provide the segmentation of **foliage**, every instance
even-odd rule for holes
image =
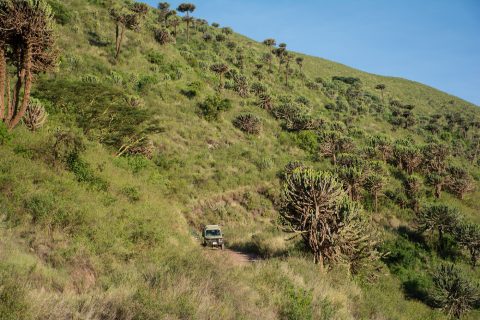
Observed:
[[[48,3],[52,9],[53,14],[56,22],[62,25],[66,25],[70,23],[71,22],[73,18],[73,14],[71,13],[67,7],[58,0],[48,0]]]
[[[25,319],[28,315],[28,307],[27,294],[18,275],[12,265],[10,268],[0,263],[0,318],[6,320]]]
[[[73,110],[77,110],[74,114],[76,123],[83,131],[87,136],[94,137],[106,145],[118,148],[127,141],[136,136],[142,134],[143,130],[142,124],[148,119],[148,115],[145,110],[137,108],[132,108],[127,104],[123,91],[105,85],[73,82],[64,82],[61,84],[53,82],[47,82],[40,85],[39,92],[41,97],[51,101],[58,105],[62,105]]]
[[[198,108],[200,109],[200,115],[204,117],[206,120],[210,121],[217,120],[221,112],[229,110],[232,106],[231,100],[227,99],[222,99],[220,96],[216,95],[214,96],[210,96],[205,99],[204,102],[198,104]]]
[[[256,116],[252,114],[243,114],[238,116],[233,120],[233,122],[234,126],[246,133],[253,135],[257,135],[259,134],[261,130],[262,124],[261,120]]]
[[[307,319],[312,319],[313,316],[312,311],[312,300],[313,298],[312,293],[302,289],[298,290],[291,286],[288,287],[286,296],[287,300],[282,311],[282,316],[288,319],[296,320]]]
[[[458,319],[466,312],[475,306],[479,302],[480,294],[480,290],[478,285],[465,277],[454,265],[442,265],[437,269],[433,275],[433,280],[435,289],[432,293],[432,297],[436,305],[444,310],[448,316]]]
[[[8,128],[3,122],[0,122],[0,146],[5,144],[8,142],[12,139],[12,135],[9,133]]]
[[[92,169],[91,169],[90,165],[80,158],[78,154],[72,153],[67,160],[67,167],[75,176],[78,182],[86,183],[90,185],[93,189],[101,191],[106,191],[108,188],[108,182],[96,176]]]

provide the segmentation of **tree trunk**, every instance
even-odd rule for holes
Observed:
[[[189,14],[187,10],[187,21],[186,19],[187,28],[186,32],[187,36],[187,42],[189,42],[189,22],[190,24],[189,18]]]
[[[118,39],[117,45],[116,49],[115,60],[118,60],[119,55],[121,50],[121,46],[123,41],[125,30],[125,26],[122,25],[120,28],[121,29],[119,38]],[[117,28],[119,28],[118,25]]]
[[[5,53],[4,49],[0,47],[0,121],[4,121],[3,120],[5,116],[5,92],[6,72],[7,72],[6,68],[6,64]]]
[[[14,116],[12,120],[9,124],[9,130],[12,130],[20,121],[24,115],[30,101],[30,97],[32,81],[32,75],[31,71],[32,65],[32,50],[31,45],[27,44],[27,46],[23,62],[24,66],[23,75],[24,73],[25,79],[24,92],[22,102],[20,108],[15,108],[14,112]],[[17,101],[19,98],[17,95]]]
[[[120,32],[119,31],[119,25],[120,24],[116,23],[116,36],[115,41],[116,39],[115,48],[115,52],[118,52],[119,35]]]
[[[442,189],[441,185],[436,185],[435,188],[435,196],[438,200],[440,198],[441,194],[441,189]]]
[[[13,108],[11,99],[11,95],[10,80],[7,71],[5,80],[6,82],[6,98],[5,105],[8,110],[8,114],[13,114],[12,108]],[[4,117],[4,121],[6,124],[7,117],[6,119],[6,114]]]
[[[336,160],[336,154],[334,153],[333,152],[332,157],[334,166],[336,166],[337,160],[336,162],[337,158]]]
[[[9,108],[7,118],[7,122],[10,122],[15,116],[18,110],[20,101],[21,90],[24,84],[25,72],[25,65],[26,67],[25,60],[25,55],[22,51],[19,58],[20,64],[17,68],[17,79],[14,90],[13,95],[13,97]]]
[[[443,249],[443,239],[444,239],[443,235],[443,231],[442,227],[438,227],[439,236],[438,238],[440,249]]]

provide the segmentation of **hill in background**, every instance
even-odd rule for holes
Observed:
[[[29,131],[25,121],[11,132],[1,129],[0,162],[0,319],[439,319],[446,318],[438,291],[438,269],[454,264],[463,280],[474,283],[479,281],[479,270],[471,265],[470,246],[460,239],[460,227],[480,224],[479,179],[480,111],[468,102],[408,80],[373,75],[315,57],[289,52],[287,47],[257,43],[222,26],[217,26],[200,19],[191,19],[187,41],[186,22],[171,14],[165,23],[165,12],[122,1],[82,0],[49,0],[55,19],[60,61],[57,72],[37,76],[31,94],[49,116],[39,130]],[[285,167],[302,166],[334,173],[354,202],[358,202],[380,235],[376,249],[383,257],[353,272],[349,264],[332,264],[323,269],[313,263],[313,257],[301,240],[283,231],[279,212]],[[224,255],[201,248],[198,241],[202,224],[221,223],[230,249],[256,254],[261,260],[240,266]],[[461,223],[447,226],[440,241],[435,223],[422,230],[419,219],[432,205],[449,207]],[[136,23],[128,23],[118,17],[138,14]],[[479,317],[478,309],[465,315],[466,320]],[[375,189],[367,182],[374,177],[381,179]],[[120,51],[116,50],[125,25]]]

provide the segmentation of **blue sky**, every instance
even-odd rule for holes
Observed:
[[[279,42],[286,42],[291,50],[329,59],[367,72],[384,75],[401,77],[421,82],[480,105],[480,0],[299,0],[191,0],[197,7],[194,16],[232,27],[235,31],[259,41],[272,36]],[[183,1],[169,1],[174,8]],[[149,4],[156,6],[159,1],[146,0]]]

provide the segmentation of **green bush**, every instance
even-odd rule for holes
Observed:
[[[78,156],[81,152],[85,150],[85,145],[82,138],[74,132],[70,131],[57,131],[54,135],[54,141],[52,147],[52,151],[54,164],[68,165],[68,161],[73,157]]]
[[[127,199],[131,202],[136,202],[140,200],[140,194],[139,190],[135,187],[124,187],[121,191],[122,194],[127,197]]]
[[[148,167],[149,161],[148,159],[143,156],[139,155],[131,155],[127,157],[126,156],[127,162],[127,164],[130,169],[134,174],[138,173],[144,169]]]
[[[70,23],[73,17],[72,13],[66,8],[64,4],[57,0],[48,0],[48,3],[52,9],[53,15],[54,13],[54,18],[56,22],[62,25],[66,25]]]
[[[0,122],[0,145],[6,144],[8,142],[12,139],[12,137],[8,130],[7,126],[1,121]]]
[[[209,121],[217,120],[221,112],[229,110],[232,106],[231,100],[227,99],[222,99],[220,96],[216,95],[207,97],[204,102],[198,104],[198,108],[200,109],[200,115]]]
[[[188,84],[186,88],[182,89],[181,89],[180,93],[190,99],[192,99],[198,95],[199,91],[201,88],[201,84],[198,82],[192,82]]]
[[[156,65],[160,66],[164,64],[165,60],[165,58],[163,54],[159,52],[155,51],[151,50],[153,51],[148,52],[146,57],[149,62]]]
[[[26,200],[24,206],[27,212],[31,215],[33,223],[42,223],[50,219],[56,210],[55,204],[55,200],[53,196],[45,195],[35,195],[28,200]]]
[[[319,145],[317,135],[315,132],[308,130],[310,131],[302,131],[294,135],[295,139],[295,140],[300,148],[301,148],[312,155],[317,153],[319,149]]]
[[[311,292],[303,289],[297,289],[291,285],[287,287],[285,296],[286,300],[283,306],[282,314],[282,318],[290,320],[298,320],[313,319],[313,313],[312,304],[313,296]]]
[[[0,264],[0,319],[5,320],[9,320],[28,319],[28,306],[26,293],[20,280],[17,275],[14,268],[4,266]]]
[[[87,163],[78,156],[78,154],[72,154],[69,158],[67,162],[68,168],[75,176],[78,182],[88,183],[93,189],[97,190],[106,191],[108,188],[108,182],[96,176],[88,163]]]

